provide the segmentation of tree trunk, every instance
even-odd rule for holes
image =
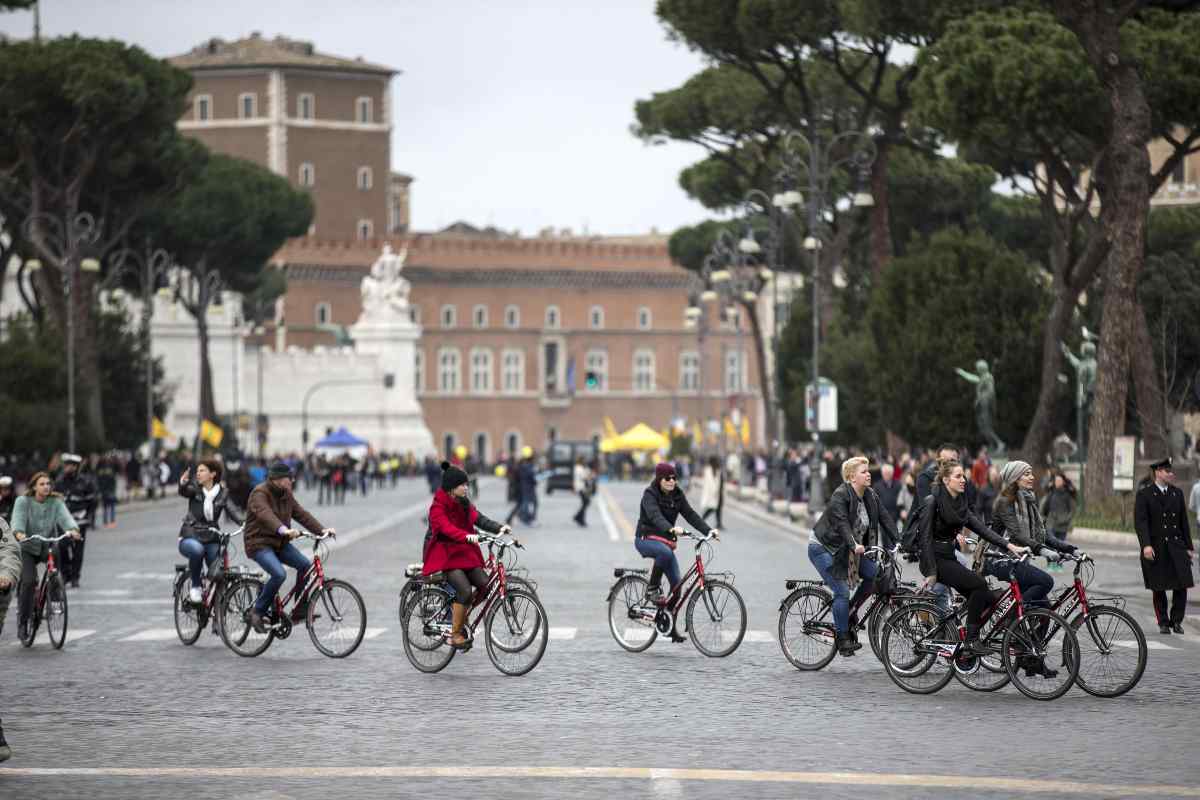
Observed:
[[[206,419],[215,421],[217,416],[213,397],[212,374],[209,352],[209,339],[206,316],[207,304],[201,303],[196,316],[199,344],[200,382],[199,408],[200,424]]]
[[[1133,324],[1133,350],[1141,356],[1131,359],[1131,377],[1134,386],[1136,406],[1146,453],[1157,459],[1166,457],[1171,454],[1169,439],[1165,398],[1157,363],[1154,357],[1155,349],[1150,334],[1144,310],[1140,302],[1136,304]]]
[[[1060,348],[1069,331],[1078,292],[1065,282],[1056,282],[1054,298],[1043,329],[1043,351],[1040,389],[1035,413],[1021,447],[1020,454],[1023,460],[1035,465],[1042,465],[1044,455],[1050,451],[1058,420],[1055,414],[1063,388],[1057,378],[1063,367],[1063,358]]]
[[[764,416],[766,437],[770,448],[780,439],[777,424],[776,405],[773,401],[777,393],[778,380],[772,380],[768,374],[764,340],[755,304],[742,301],[741,305],[746,311],[750,324],[755,351]],[[776,370],[780,367],[777,361]]]
[[[102,450],[108,447],[106,424],[103,411],[103,392],[99,361],[99,345],[97,334],[96,305],[93,301],[95,279],[79,272],[77,283],[78,290],[73,297],[76,312],[75,325],[78,399],[81,403],[81,414],[80,449]]]
[[[881,137],[876,141],[877,154],[871,170],[871,188],[874,204],[870,210],[870,223],[871,266],[873,282],[877,284],[880,275],[893,258],[893,243],[890,225],[890,198],[888,186],[888,175],[890,151],[891,146],[886,138]]]

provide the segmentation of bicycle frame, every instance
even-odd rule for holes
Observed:
[[[46,598],[50,577],[58,572],[53,547],[48,551],[46,567],[40,580],[35,598],[35,608],[40,613],[45,607]]]
[[[282,599],[277,595],[275,599],[275,610],[278,616],[282,616],[285,612],[287,605],[291,603],[293,609],[299,606],[310,598],[312,592],[323,587],[325,579],[320,555],[314,554],[312,565],[302,580],[299,580],[286,597]]]
[[[705,577],[703,561],[697,546],[694,556],[694,561],[688,571],[668,596],[666,606],[672,613],[677,615],[682,609],[693,591],[698,587],[703,588]]]
[[[1050,604],[1050,609],[1065,619],[1070,619],[1069,615],[1081,608],[1084,617],[1089,616],[1089,606],[1085,587],[1080,576],[1080,572],[1083,562],[1081,561],[1076,564],[1073,577],[1073,586],[1065,589],[1059,593],[1058,597],[1052,600]],[[1059,611],[1062,606],[1066,606],[1065,610]]]

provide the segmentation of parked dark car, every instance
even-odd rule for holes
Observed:
[[[550,447],[547,455],[549,474],[545,483],[545,491],[548,496],[555,489],[573,490],[573,470],[577,458],[582,457],[585,463],[591,463],[596,456],[595,445],[589,441],[556,441]]]

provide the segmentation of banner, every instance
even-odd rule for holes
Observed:
[[[152,420],[152,437],[157,440],[161,440],[169,438],[170,434],[161,419],[154,417]]]
[[[219,448],[223,439],[223,429],[206,419],[202,421],[200,435],[203,441],[210,446],[214,448]]]
[[[741,428],[741,441],[744,446],[750,446],[751,434],[750,425],[748,417],[743,417]]]

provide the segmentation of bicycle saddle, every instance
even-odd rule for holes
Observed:
[[[405,570],[404,575],[408,578],[420,577],[423,567],[423,562],[416,562],[408,565]]]

